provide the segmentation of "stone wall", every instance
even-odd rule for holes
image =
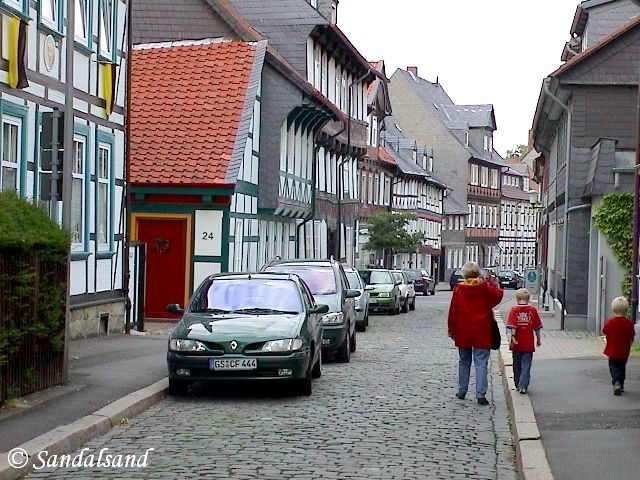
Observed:
[[[70,329],[70,340],[114,333],[120,333],[124,330],[125,305],[123,301],[83,307],[71,310]]]

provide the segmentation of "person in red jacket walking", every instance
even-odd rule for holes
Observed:
[[[472,359],[475,367],[476,387],[476,397],[479,405],[488,405],[486,394],[488,385],[487,378],[487,367],[492,339],[493,308],[501,301],[504,291],[496,287],[490,275],[487,279],[480,279],[480,268],[476,262],[466,262],[461,269],[465,281],[455,286],[448,314],[448,334],[454,341],[459,351],[458,386],[457,398],[464,399],[468,389]]]
[[[530,294],[527,289],[523,288],[516,291],[516,297],[517,305],[513,307],[510,311],[506,326],[510,349],[513,351],[513,359],[514,381],[517,388],[521,394],[526,394],[530,380],[530,372],[533,356],[535,350],[534,341],[534,331],[537,341],[537,346],[541,345],[540,331],[542,324],[536,308],[529,306]]]
[[[630,352],[630,348],[635,336],[635,329],[633,324],[630,319],[626,316],[629,309],[629,303],[625,297],[620,296],[615,298],[612,302],[612,310],[615,316],[608,319],[604,325],[602,331],[606,338],[606,346],[603,353],[609,357],[609,367],[614,391],[614,395],[619,396],[624,392],[624,384],[626,372],[626,365]]]

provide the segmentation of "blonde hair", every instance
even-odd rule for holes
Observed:
[[[618,297],[614,298],[611,305],[613,313],[617,315],[626,315],[628,311],[629,307],[629,303],[627,299],[623,296]]]
[[[477,263],[472,261],[468,261],[462,266],[461,271],[462,274],[465,279],[470,278],[478,278],[480,275],[480,269]]]
[[[517,301],[525,301],[528,303],[530,299],[530,292],[525,288],[519,288],[515,293],[515,297]]]

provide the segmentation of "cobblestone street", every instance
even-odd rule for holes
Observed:
[[[369,331],[357,335],[358,347],[349,364],[324,363],[322,378],[314,382],[314,394],[310,397],[296,397],[269,391],[227,389],[221,392],[203,388],[186,398],[167,398],[134,419],[86,445],[93,454],[106,447],[114,454],[142,453],[152,446],[148,468],[133,470],[64,470],[36,472],[30,478],[114,478],[355,479],[390,478],[399,479],[515,479],[515,461],[497,355],[492,353],[488,408],[479,406],[471,394],[464,402],[456,399],[457,352],[446,335],[445,320],[447,305],[439,299],[448,295],[439,291],[435,297],[419,297],[416,311],[396,316],[371,316]]]

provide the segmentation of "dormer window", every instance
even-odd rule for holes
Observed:
[[[417,151],[415,148],[412,152],[412,156],[414,163],[418,164],[417,163]]]
[[[318,5],[318,0],[310,0],[310,5],[315,8],[317,9]]]
[[[487,151],[492,151],[492,137],[489,135],[485,135],[484,138],[484,150]]]
[[[467,147],[469,146],[469,133],[467,130],[465,133],[465,142],[464,142]]]

